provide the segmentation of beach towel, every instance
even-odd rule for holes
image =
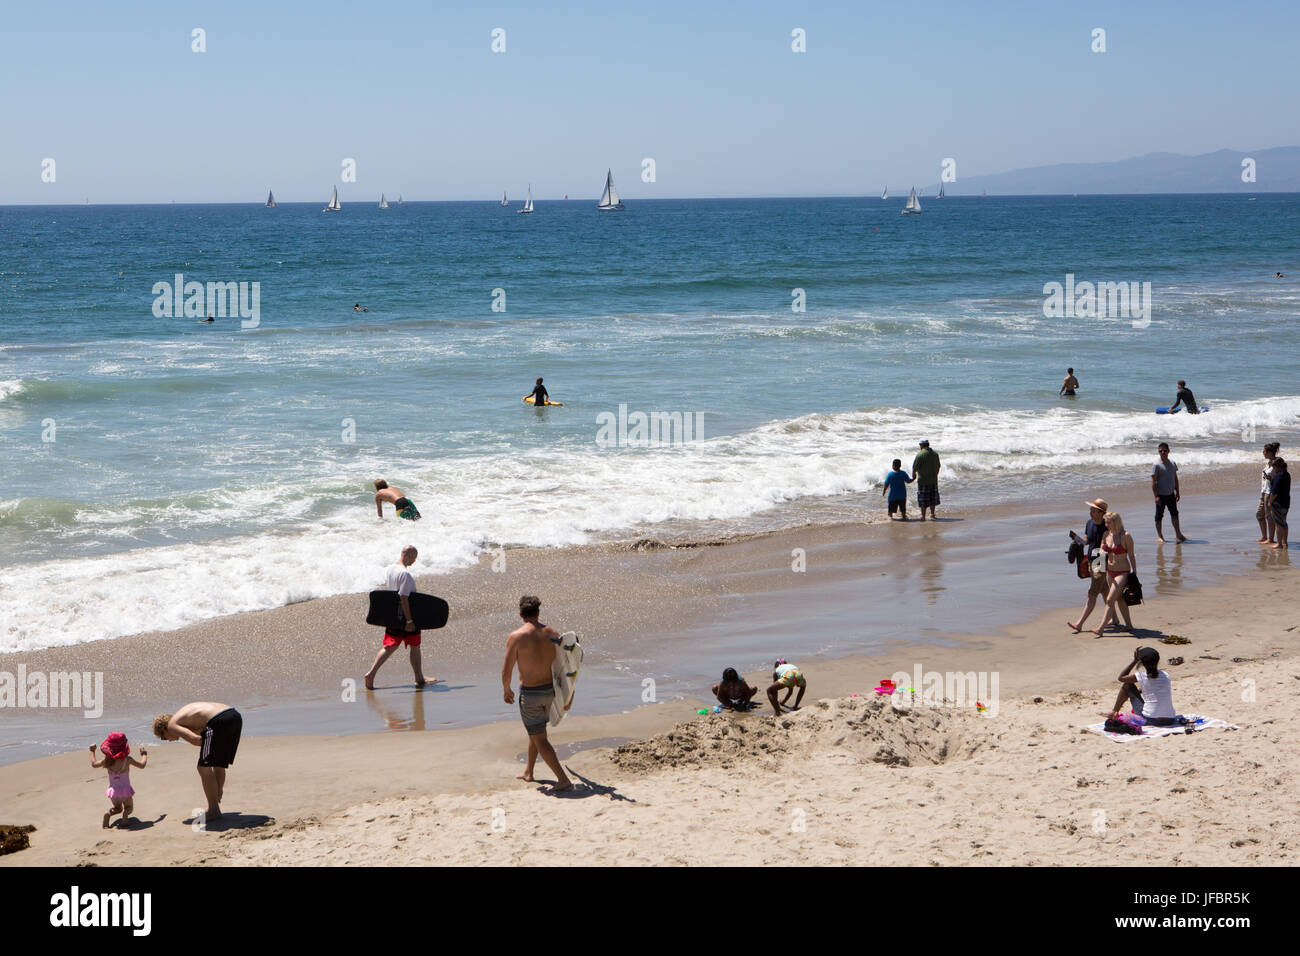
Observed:
[[[1120,742],[1149,738],[1192,733],[1213,729],[1240,729],[1237,725],[1233,725],[1224,720],[1216,718],[1208,718],[1198,714],[1184,714],[1190,724],[1170,726],[1143,726],[1141,734],[1128,734],[1106,732],[1104,721],[1086,726],[1086,730],[1097,733],[1110,739]]]

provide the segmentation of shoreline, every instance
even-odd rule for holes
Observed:
[[[639,542],[506,552],[506,571],[493,572],[491,555],[474,567],[444,575],[417,577],[420,590],[448,595],[454,610],[448,629],[424,634],[425,673],[450,679],[416,692],[404,652],[394,655],[381,670],[374,695],[360,689],[360,677],[378,648],[378,630],[360,623],[366,596],[344,595],[217,619],[187,628],[0,657],[0,671],[102,671],[108,705],[93,725],[68,712],[27,710],[6,715],[14,734],[0,748],[0,765],[79,747],[88,726],[145,723],[171,699],[236,700],[255,734],[367,734],[389,729],[450,729],[513,720],[513,711],[498,699],[500,642],[514,625],[517,595],[528,590],[543,596],[543,616],[581,633],[588,653],[579,699],[584,713],[617,714],[641,707],[647,679],[660,699],[685,700],[716,679],[723,661],[750,672],[778,653],[807,663],[881,653],[901,643],[922,648],[982,641],[1058,605],[1079,584],[1064,561],[1065,528],[1083,529],[1070,495],[1043,501],[945,512],[938,523],[892,523],[870,510],[867,523],[811,526],[676,547]],[[1132,517],[1148,596],[1203,586],[1249,568],[1243,541],[1198,536],[1227,522],[1232,533],[1254,531],[1232,517],[1250,503],[1236,489],[1254,477],[1250,466],[1192,475],[1187,481],[1194,544],[1165,546],[1169,553],[1153,567],[1154,543],[1145,543]],[[1102,492],[1131,517],[1148,500],[1127,486],[1074,493],[1079,501]],[[994,576],[999,587],[989,589],[989,556],[1008,552],[1016,556]],[[913,623],[902,635],[888,620],[897,617]],[[803,552],[804,572],[793,571],[795,549]]]

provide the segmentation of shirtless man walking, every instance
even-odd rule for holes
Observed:
[[[399,518],[410,520],[420,520],[421,516],[417,508],[405,495],[400,488],[390,487],[384,479],[378,479],[373,482],[376,492],[374,496],[379,519],[383,519],[383,503],[388,502],[393,504]]]
[[[159,739],[170,741],[183,739],[201,748],[197,768],[207,803],[204,822],[210,822],[221,818],[220,801],[224,792],[226,770],[234,761],[242,730],[242,718],[238,711],[222,703],[208,702],[193,702],[185,705],[174,713],[160,715],[153,721],[153,731]]]
[[[535,761],[539,754],[558,779],[553,792],[564,792],[574,788],[546,735],[549,708],[554,698],[552,667],[561,634],[553,628],[539,623],[540,599],[534,596],[526,595],[520,599],[519,612],[524,624],[508,636],[502,676],[505,703],[513,704],[516,698],[511,686],[514,669],[518,666],[520,682],[519,709],[528,737],[528,752],[526,769],[518,778],[532,783]]]

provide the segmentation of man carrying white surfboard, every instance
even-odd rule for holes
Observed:
[[[515,704],[515,696],[512,686],[513,673],[517,665],[520,679],[519,706],[521,718],[528,736],[528,751],[526,768],[518,778],[532,783],[536,758],[540,754],[547,765],[557,777],[554,792],[568,791],[574,788],[547,737],[546,731],[551,707],[555,697],[552,670],[561,634],[553,628],[539,623],[540,599],[529,594],[520,599],[519,612],[524,624],[508,636],[502,675],[504,703]]]

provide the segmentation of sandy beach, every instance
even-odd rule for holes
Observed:
[[[763,861],[932,863],[1105,864],[1129,838],[1162,835],[1153,862],[1197,864],[1287,861],[1296,844],[1294,800],[1286,783],[1298,749],[1281,731],[1295,711],[1297,613],[1290,557],[1254,546],[1240,490],[1249,468],[1190,477],[1184,514],[1193,543],[1160,549],[1138,537],[1148,602],[1134,612],[1138,635],[1075,636],[1065,627],[1086,592],[1063,561],[1064,528],[1082,524],[1066,500],[948,515],[954,522],[796,529],[710,547],[582,549],[512,555],[510,575],[479,568],[437,583],[440,593],[460,595],[433,672],[451,675],[441,689],[413,690],[403,654],[386,664],[378,694],[313,702],[303,690],[357,677],[373,654],[373,635],[355,626],[356,597],[317,601],[172,632],[24,655],[28,667],[106,666],[110,686],[132,688],[118,714],[161,700],[216,698],[245,708],[246,736],[227,788],[227,822],[204,833],[183,824],[201,801],[190,747],[147,740],[147,727],[131,726],[132,744],[151,746],[150,767],[133,773],[140,827],[131,832],[101,830],[102,771],[91,771],[84,750],[0,766],[1,823],[36,825],[29,849],[0,859],[0,865],[96,864],[543,863],[560,848],[586,863],[732,863],[741,837],[793,834],[756,852]],[[533,589],[581,621],[591,649],[574,713],[551,737],[582,788],[564,799],[517,780],[525,735],[499,691],[499,648],[518,592]],[[1170,666],[1178,709],[1226,720],[1241,729],[1120,743],[1080,730],[1113,703],[1116,676],[1140,643],[1184,661]],[[767,705],[749,714],[696,716],[699,694],[728,662],[765,688],[764,647],[797,660],[811,682],[802,710],[776,719]],[[916,670],[997,675],[994,707],[919,707],[902,714],[871,691],[883,676]],[[983,554],[1013,526],[1045,541],[1042,552],[985,587]],[[270,733],[253,729],[264,714],[306,725],[330,710],[383,723],[375,732]],[[1107,492],[1140,536],[1150,504],[1132,488]],[[239,689],[272,697],[298,674],[298,699],[246,710]],[[790,551],[802,545],[812,557],[802,578],[790,570]],[[656,703],[642,703],[645,674],[664,675]],[[450,730],[452,707],[484,717]],[[1187,646],[1158,643],[1168,633],[1191,639]]]

